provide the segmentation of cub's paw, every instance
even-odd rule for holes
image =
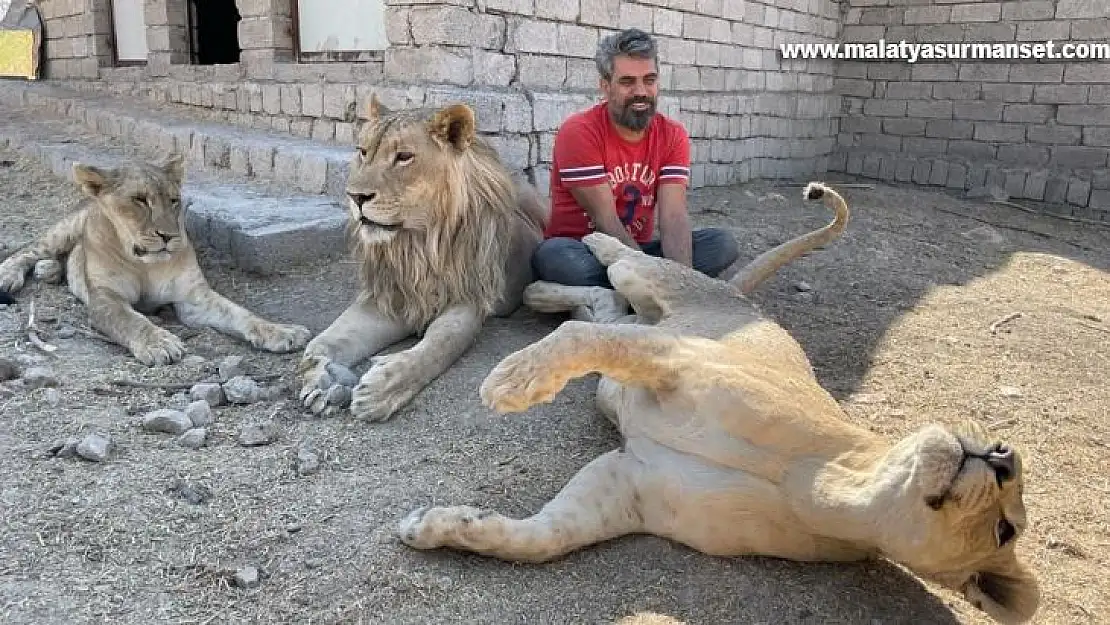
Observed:
[[[551,369],[538,359],[534,348],[525,348],[506,357],[487,375],[480,387],[479,394],[484,405],[500,413],[523,412],[533,405],[551,401],[564,386],[565,381],[553,376]]]
[[[285,353],[303,348],[311,338],[311,333],[309,329],[299,325],[264,323],[258,325],[250,341],[255,348],[277,353]]]
[[[398,538],[405,544],[416,549],[426,550],[438,548],[447,545],[451,536],[465,529],[473,529],[476,522],[492,514],[466,505],[456,507],[422,507],[412,511],[400,522],[397,530]]]
[[[130,350],[138,361],[148,366],[167,365],[180,361],[184,356],[187,350],[180,338],[163,328],[154,327],[148,331],[144,333],[143,337],[132,346]]]
[[[319,356],[309,356],[302,359],[297,367],[296,374],[300,388],[298,395],[298,399],[307,410],[313,414],[320,416],[329,416],[339,411],[342,407],[338,399],[340,394],[332,389],[343,388],[335,385],[333,377],[328,371],[329,360]]]
[[[350,405],[351,415],[358,419],[366,421],[383,421],[388,419],[400,408],[409,402],[421,389],[417,388],[413,376],[414,371],[412,359],[406,351],[371,358],[372,366],[361,378],[359,384],[354,388]]]

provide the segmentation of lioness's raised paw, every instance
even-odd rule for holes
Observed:
[[[426,550],[438,548],[447,545],[450,534],[458,532],[459,528],[472,526],[475,522],[487,517],[490,513],[468,506],[459,506],[455,507],[422,507],[412,511],[398,524],[398,538],[405,544],[415,549]]]
[[[350,404],[351,414],[357,419],[367,421],[385,421],[420,391],[412,377],[413,371],[412,359],[406,351],[386,355],[376,356],[371,359],[372,366],[361,378],[359,384],[354,388]]]
[[[299,325],[287,324],[262,323],[258,325],[250,339],[251,344],[257,348],[276,353],[285,353],[303,348],[311,338],[311,331],[307,328]]]
[[[536,358],[536,352],[533,345],[507,356],[487,375],[480,387],[479,394],[484,405],[500,413],[523,412],[534,404],[550,402],[565,385],[565,380],[553,375],[554,371]]]
[[[138,361],[148,366],[167,365],[180,361],[184,356],[187,350],[183,342],[174,334],[162,328],[152,327],[135,344],[130,347],[130,351]]]
[[[593,232],[583,237],[582,241],[603,265],[608,266],[623,258],[643,253],[629,247],[613,236],[599,232]]]

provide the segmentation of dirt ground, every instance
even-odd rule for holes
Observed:
[[[561,319],[526,312],[490,321],[476,346],[395,418],[381,425],[359,424],[346,417],[312,418],[286,398],[218,409],[206,446],[192,451],[138,427],[143,412],[180,403],[174,392],[114,386],[113,379],[195,382],[210,376],[223,356],[242,354],[249,374],[277,373],[288,384],[297,356],[265,354],[209,331],[193,332],[168,323],[204,361],[148,370],[120,349],[63,329],[86,327],[84,313],[63,288],[35,282],[19,294],[19,303],[0,311],[0,355],[47,364],[61,381],[56,396],[43,389],[0,394],[0,621],[11,623],[608,623],[636,614],[656,614],[692,624],[741,623],[988,623],[964,601],[887,564],[813,565],[758,558],[715,559],[654,537],[625,537],[541,566],[516,565],[449,551],[415,552],[394,539],[395,524],[412,508],[428,504],[471,504],[523,516],[537,510],[588,460],[618,444],[615,432],[592,408],[592,379],[573,382],[554,402],[511,417],[492,414],[477,399],[477,384],[500,358],[553,330]],[[844,189],[854,213],[847,233],[825,250],[795,263],[763,286],[755,298],[800,339],[825,383],[855,422],[895,438],[931,420],[950,423],[969,416],[1000,431],[1025,452],[1030,529],[1019,547],[1044,585],[1038,624],[1110,623],[1110,481],[1106,456],[1110,449],[1110,231],[915,189]],[[354,287],[352,266],[298,267],[267,279],[244,275],[207,256],[204,264],[214,287],[266,315],[322,330],[346,304]],[[800,201],[800,189],[751,185],[693,192],[694,224],[727,226],[737,233],[745,259],[828,220],[820,207]],[[0,154],[0,242],[13,246],[27,241],[67,211],[77,194],[70,186],[10,152]],[[53,443],[93,431],[109,434],[118,446],[106,462],[52,458]],[[21,325],[33,300],[56,355],[43,355],[25,341]],[[236,439],[242,425],[269,421],[281,434],[270,446],[242,447]],[[296,452],[307,447],[321,457],[318,473],[297,475]],[[244,565],[261,570],[258,587],[236,588],[230,576]],[[183,483],[210,496],[191,504],[175,486]],[[990,325],[1020,312],[992,333]]]

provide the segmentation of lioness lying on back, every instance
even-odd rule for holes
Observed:
[[[282,325],[266,321],[214,291],[203,275],[185,229],[180,193],[184,172],[181,157],[173,157],[160,165],[129,163],[111,169],[75,163],[74,178],[88,197],[77,212],[54,225],[40,240],[0,263],[0,291],[16,292],[23,286],[26,275],[40,260],[68,257],[65,272],[70,291],[89,308],[90,325],[125,348],[146,365],[167,364],[180,360],[187,350],[179,337],[149,321],[139,310],[148,312],[172,303],[180,320],[188,326],[206,326],[247,341],[255,347],[280,353],[302,348],[311,336],[307,328],[297,325]],[[49,281],[61,281],[60,265]]]
[[[744,296],[779,267],[836,237],[846,224],[849,210],[838,194],[822,185],[812,183],[805,191],[810,199],[823,198],[838,214],[830,225],[775,247],[749,264],[728,284],[666,259],[654,258],[597,232],[582,239],[607,268],[609,279],[645,323],[602,324],[568,320],[547,337],[505,358],[486,378],[479,392],[485,404],[500,412],[517,412],[553,398],[569,380],[594,372],[602,374],[597,391],[598,407],[622,432],[624,444],[587,464],[540,512],[521,520],[466,506],[423,508],[413,511],[399,526],[400,539],[414,548],[453,547],[509,560],[543,562],[589,545],[628,534],[652,533],[718,556],[760,555],[807,561],[846,561],[885,556],[922,576],[962,592],[971,603],[1002,622],[1028,621],[1037,609],[1040,594],[1033,575],[1015,555],[1015,545],[1026,527],[1021,456],[974,422],[958,429],[931,424],[893,442],[848,422],[837,402],[819,385],[804,351],[786,331],[766,317]],[[526,304],[569,311],[581,303],[581,288],[536,282],[525,295]]]

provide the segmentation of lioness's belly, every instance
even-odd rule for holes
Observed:
[[[628,440],[625,448],[649,466],[639,492],[647,531],[680,542],[705,553],[721,556],[758,555],[804,560],[838,560],[863,558],[864,554],[841,542],[816,536],[798,520],[788,505],[786,496],[777,485],[744,471],[709,464],[696,457],[672,450],[647,439]]]

